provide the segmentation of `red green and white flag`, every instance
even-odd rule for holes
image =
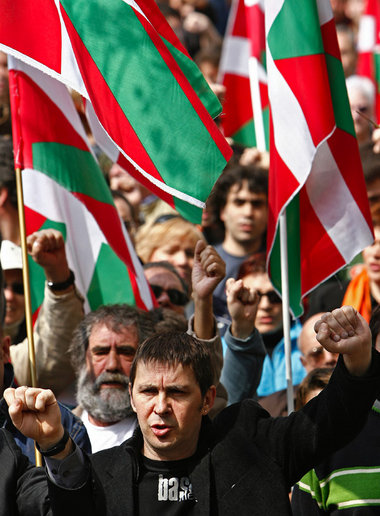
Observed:
[[[261,135],[256,133],[258,117],[260,122],[258,132],[262,132],[267,148],[269,135],[269,115],[267,81],[265,59],[265,32],[263,0],[233,0],[229,16],[227,28],[222,50],[218,81],[224,85],[226,89],[225,99],[221,119],[223,131],[226,137],[230,137],[236,142],[246,146],[257,146]]]
[[[133,246],[117,212],[108,186],[89,146],[86,135],[71,97],[65,86],[37,69],[10,57],[9,62],[9,71],[15,162],[22,170],[22,175],[27,235],[40,229],[53,228],[60,230],[64,235],[69,265],[75,274],[77,286],[86,299],[85,311],[96,309],[100,305],[114,303],[127,303],[147,310],[153,307],[152,296]],[[41,267],[29,260],[32,297],[32,312],[36,312],[44,297],[44,275]]]
[[[294,315],[299,317],[303,310],[301,298],[354,258],[356,254],[373,241],[372,225],[360,158],[349,105],[332,12],[329,0],[270,0],[266,5],[267,62],[269,98],[271,112],[268,241],[268,262],[271,279],[277,290],[281,292],[279,216],[286,209],[288,239],[290,306]]]
[[[366,4],[362,15],[360,19],[359,26],[357,49],[358,49],[358,57],[357,74],[366,76],[374,82],[376,89],[376,112],[377,122],[380,122],[380,0],[366,0]]]
[[[208,86],[202,75],[167,23],[153,0],[32,0],[0,0],[1,23],[0,28],[0,49],[36,67],[76,90],[84,97],[90,100],[100,123],[119,150],[138,172],[161,190],[172,197],[173,204],[187,214],[188,219],[200,221],[201,209],[213,185],[228,161],[232,152],[213,120],[220,112],[219,102]]]

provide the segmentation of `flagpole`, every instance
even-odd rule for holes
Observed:
[[[22,160],[22,149],[21,126],[19,118],[19,104],[20,100],[16,73],[14,82],[10,80],[11,92],[10,99],[11,99],[13,139],[15,151],[14,151],[17,199],[20,236],[23,267],[22,271],[23,277],[25,304],[25,316],[28,345],[28,356],[32,387],[37,387],[37,380],[32,316],[28,258],[26,240],[26,232],[24,206],[24,199],[23,197],[21,164]],[[42,466],[42,457],[35,445],[35,456],[36,466]]]
[[[31,300],[29,276],[29,268],[26,241],[26,235],[24,207],[21,172],[21,168],[18,167],[15,169],[16,173],[16,181],[17,197],[19,221],[22,256],[23,268],[23,277],[25,301],[25,315],[27,335],[29,363],[32,387],[37,387],[37,381],[35,355],[34,341],[32,319]],[[36,466],[38,467],[42,466],[42,458],[40,453],[35,446],[35,454]]]
[[[289,294],[288,262],[287,239],[287,231],[286,210],[280,215],[280,243],[281,265],[281,279],[282,301],[283,327],[286,371],[287,397],[288,414],[294,411],[294,393],[292,377],[291,354],[290,323],[290,319],[289,315],[290,311]]]
[[[256,146],[259,151],[266,151],[265,131],[264,127],[263,116],[259,83],[259,66],[257,58],[251,56],[248,61],[249,76],[250,82],[251,102],[252,100],[253,116],[256,139]]]

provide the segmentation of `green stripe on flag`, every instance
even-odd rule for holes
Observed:
[[[87,296],[91,310],[94,310],[101,305],[119,303],[126,303],[135,307],[135,301],[133,291],[127,274],[125,265],[115,254],[109,245],[103,243],[100,249],[88,291]]]
[[[255,131],[254,121],[250,120],[247,124],[243,125],[237,132],[232,135],[234,141],[244,146],[250,147],[254,147],[257,145]],[[269,149],[269,108],[267,107],[262,111],[263,117],[264,128],[266,148]]]
[[[336,123],[337,127],[349,133],[356,138],[347,92],[346,90],[345,79],[342,66],[341,61],[326,53],[326,62],[329,80],[331,95]]]
[[[299,317],[303,312],[303,308],[301,296],[301,278],[300,247],[300,229],[299,206],[299,198],[297,194],[286,208],[288,257],[289,298],[290,307],[295,317]],[[271,254],[270,263],[271,280],[278,291],[282,292],[281,283],[281,267],[280,244],[280,232],[278,228]]]
[[[254,124],[252,118],[249,122],[242,126],[240,128],[236,133],[232,134],[232,137],[235,142],[241,145],[249,147],[256,147],[256,140]]]
[[[205,107],[213,118],[217,116],[221,113],[222,107],[216,95],[213,93],[203,75],[193,60],[190,59],[176,48],[169,42],[163,38],[162,38],[165,44],[173,56],[188,79],[193,88],[202,101]]]
[[[174,202],[175,208],[181,215],[181,216],[195,224],[201,224],[202,218],[202,212],[203,210],[176,197],[173,198]]]
[[[173,177],[179,178],[175,187],[198,199],[202,191],[210,192],[210,179],[208,175],[210,168],[216,170],[224,168],[226,162],[212,138],[190,102],[130,6],[119,0],[101,0],[89,3],[62,0],[61,3],[90,54],[147,152],[152,158],[161,176],[166,184],[172,184]],[[196,154],[185,135],[195,135],[197,148]],[[200,172],[197,181],[189,181],[190,174],[194,177],[194,167]]]
[[[267,37],[268,43],[273,59],[289,58],[321,53],[325,52],[321,35],[317,6],[316,0],[284,0],[283,6],[274,21],[270,29]]]
[[[40,307],[44,299],[44,292],[45,276],[43,268],[39,265],[28,255],[29,274],[31,279],[30,289],[31,291],[31,308],[33,313]]]
[[[90,152],[84,151],[72,146],[55,143],[34,143],[32,146],[33,158],[33,168],[47,175],[67,190],[77,193],[83,193],[99,201],[113,205],[113,200],[110,191],[97,163],[96,162]],[[77,169],[78,173],[74,173]]]

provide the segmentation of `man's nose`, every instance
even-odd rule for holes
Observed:
[[[252,216],[254,210],[253,206],[251,202],[245,202],[242,208],[244,215],[249,217]]]
[[[155,404],[154,411],[157,415],[163,415],[167,413],[170,409],[167,397],[165,393],[159,393],[156,398]]]
[[[324,350],[324,361],[323,365],[328,367],[332,367],[336,365],[338,358],[338,353],[332,353],[326,350]]]
[[[107,371],[118,371],[121,369],[120,364],[120,358],[116,350],[112,349],[111,349],[107,355],[106,368]]]

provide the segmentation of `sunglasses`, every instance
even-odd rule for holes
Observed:
[[[24,295],[24,288],[23,283],[16,283],[18,282],[10,283],[6,283],[5,281],[4,286],[4,290],[6,289],[10,289],[13,293],[21,295]]]
[[[158,285],[153,285],[151,284],[150,286],[156,298],[159,298],[163,292],[166,292],[170,300],[170,301],[173,305],[182,306],[186,305],[188,302],[188,298],[186,294],[176,289],[165,289],[162,287]]]
[[[257,293],[260,299],[263,297],[267,297],[269,303],[274,304],[278,304],[282,303],[282,300],[274,290],[269,291],[264,293],[258,290],[256,290]]]

